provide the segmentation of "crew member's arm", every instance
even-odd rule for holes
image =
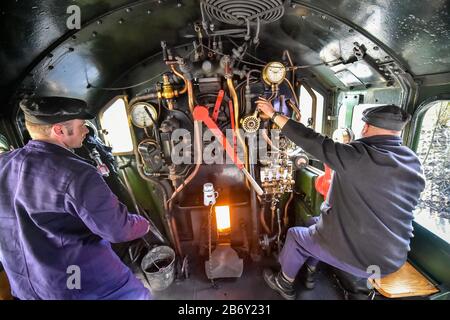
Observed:
[[[349,165],[352,165],[359,160],[362,154],[355,146],[336,142],[329,138],[320,134],[298,122],[288,118],[286,116],[276,114],[271,103],[263,100],[258,100],[257,102],[259,110],[263,112],[272,119],[273,122],[279,126],[282,131],[289,139],[319,160],[325,163],[335,171],[341,171],[346,170]]]
[[[113,193],[100,175],[95,170],[89,171],[81,175],[73,178],[68,187],[66,195],[66,208],[80,217],[86,225],[92,232],[113,243],[125,242],[133,240],[141,237],[147,233],[149,229],[149,223],[144,217],[134,214],[130,214],[125,205],[121,203]]]

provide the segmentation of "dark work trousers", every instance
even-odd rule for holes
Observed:
[[[295,278],[299,270],[306,262],[308,266],[316,266],[319,261],[326,263],[346,272],[365,279],[371,275],[365,271],[354,267],[346,263],[339,261],[339,259],[323,248],[312,239],[312,233],[315,232],[315,223],[318,221],[319,217],[313,217],[308,220],[305,227],[293,227],[288,230],[285,243],[279,257],[279,260],[283,273],[290,278]]]

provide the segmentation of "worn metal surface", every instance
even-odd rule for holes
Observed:
[[[8,0],[1,3],[1,27],[0,64],[2,71],[0,78],[2,102],[18,93],[36,91],[43,94],[61,94],[84,98],[96,109],[118,92],[100,90],[93,87],[110,87],[131,68],[159,51],[159,42],[163,39],[174,45],[192,41],[187,36],[192,33],[192,23],[199,19],[200,12],[197,0],[183,0],[181,8],[176,1],[165,1],[87,0],[75,2],[67,0],[25,1]],[[261,43],[256,53],[264,58],[281,57],[282,50],[286,48],[292,51],[296,64],[318,63],[339,58],[346,60],[351,57],[356,44],[365,46],[369,56],[377,63],[396,61],[414,76],[450,72],[450,21],[448,0],[421,1],[379,0],[362,1],[352,0],[304,0],[292,2],[291,6],[286,8],[283,18],[273,23],[261,26]],[[68,16],[67,7],[74,4],[79,5],[81,9],[82,30],[68,30],[66,24]],[[313,68],[313,73],[329,87],[343,86],[327,66]],[[15,107],[13,99],[12,105],[2,105],[3,113]],[[302,69],[301,73],[308,75],[307,69]]]

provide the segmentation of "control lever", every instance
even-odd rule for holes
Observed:
[[[234,151],[234,148],[230,144],[217,125],[209,115],[208,109],[203,106],[195,106],[193,113],[194,120],[203,122],[208,127],[219,142],[220,142],[226,153],[232,160],[237,167],[243,172],[247,179],[255,190],[258,195],[262,196],[265,193],[262,189],[249,173],[244,166],[243,162],[238,158]]]

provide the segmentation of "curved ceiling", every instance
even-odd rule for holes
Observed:
[[[95,108],[101,107],[111,96],[123,91],[102,90],[98,88],[127,86],[145,79],[145,73],[142,78],[128,76],[140,73],[135,70],[149,62],[155,72],[147,74],[147,78],[159,72],[164,65],[159,64],[160,40],[165,40],[171,45],[192,44],[193,24],[200,20],[199,0],[169,1],[85,0],[35,0],[27,1],[2,1],[1,17],[0,62],[2,73],[0,77],[1,99],[12,103],[8,108],[3,107],[3,114],[15,104],[15,98],[24,93],[37,92],[41,94],[66,95],[85,99]],[[306,0],[291,2],[286,8],[283,18],[273,23],[261,26],[261,42],[255,54],[264,59],[281,57],[283,49],[290,49],[296,64],[315,64],[340,58],[345,61],[352,56],[355,45],[363,45],[372,59],[378,63],[385,61],[395,61],[414,76],[450,72],[450,31],[449,0],[422,1],[384,0]],[[319,66],[312,70],[330,88],[341,85],[327,66]],[[81,30],[69,30],[66,23],[71,14],[66,11],[72,4],[81,8]]]

